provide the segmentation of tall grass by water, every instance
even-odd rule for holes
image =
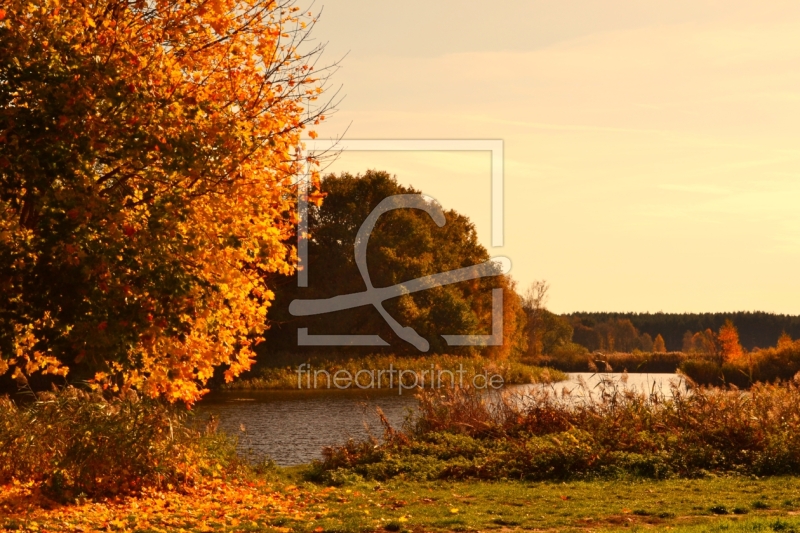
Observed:
[[[401,477],[412,479],[573,479],[628,475],[652,477],[701,477],[713,472],[761,475],[800,473],[800,378],[778,384],[758,384],[747,390],[696,387],[687,393],[676,383],[668,390],[651,390],[648,394],[627,389],[621,381],[606,381],[591,391],[585,385],[580,395],[559,393],[559,387],[543,387],[521,395],[509,392],[492,396],[470,389],[420,392],[419,412],[401,431],[387,426],[385,442],[353,442],[326,450],[324,460],[316,464],[314,475],[334,483],[353,476],[374,479]]]
[[[588,371],[646,373],[673,373],[680,368],[683,363],[691,359],[691,355],[681,352],[674,352],[660,353],[636,351],[632,352],[626,352],[590,353],[584,349],[580,350],[570,349],[559,349],[554,354],[540,356],[522,360],[528,364],[546,366],[569,372],[584,372]]]

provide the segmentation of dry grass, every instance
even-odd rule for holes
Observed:
[[[0,396],[0,485],[13,482],[32,482],[54,498],[70,500],[82,494],[90,496],[137,492],[146,487],[154,488],[171,487],[192,484],[204,476],[219,476],[238,465],[234,448],[224,435],[192,429],[187,424],[187,413],[163,404],[130,396],[126,399],[107,400],[100,394],[68,388],[59,391],[40,393],[22,405]]]
[[[629,390],[619,381],[607,381],[594,390],[585,386],[569,397],[558,394],[555,387],[543,387],[523,395],[506,393],[492,396],[469,389],[421,392],[418,416],[403,432],[388,428],[385,444],[355,443],[327,450],[325,460],[318,465],[318,474],[332,480],[345,479],[348,473],[379,479],[401,475],[413,478],[556,479],[631,474],[658,478],[675,476],[696,477],[712,472],[764,475],[800,473],[800,389],[797,381],[775,385],[759,384],[744,392],[737,389],[695,388],[687,393],[676,384],[669,390],[653,390],[648,394]]]

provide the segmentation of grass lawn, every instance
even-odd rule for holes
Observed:
[[[587,530],[675,529],[681,531],[800,531],[800,478],[784,477],[753,479],[733,477],[694,480],[559,482],[436,482],[410,483],[395,481],[385,484],[361,483],[343,487],[331,493],[332,505],[330,513],[317,524],[325,530],[354,531],[376,529],[404,531],[545,530]]]
[[[87,532],[92,531],[163,532],[244,532],[267,531],[291,532],[432,531],[507,531],[512,530],[593,531],[673,530],[678,531],[800,531],[800,477],[779,477],[756,479],[738,477],[658,481],[529,482],[511,481],[489,482],[407,482],[399,480],[386,483],[358,482],[334,488],[302,482],[302,467],[282,471],[269,481],[255,480],[238,485],[222,483],[182,495],[176,492],[66,506],[46,504],[8,488],[0,489],[0,525],[3,531]]]

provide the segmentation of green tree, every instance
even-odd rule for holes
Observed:
[[[573,340],[575,343],[585,347],[590,351],[600,350],[603,344],[601,335],[594,327],[593,323],[589,324],[585,323],[580,319],[574,316],[571,322],[573,329]]]
[[[399,185],[394,177],[382,171],[369,171],[362,175],[343,174],[326,176],[320,185],[324,200],[320,206],[312,208],[309,215],[309,288],[298,288],[286,281],[277,293],[277,302],[271,316],[268,348],[296,349],[297,327],[308,327],[311,334],[378,334],[392,346],[382,350],[398,353],[419,353],[414,347],[396,337],[379,313],[371,306],[308,317],[292,317],[288,312],[288,305],[294,298],[315,299],[364,291],[366,287],[354,260],[354,243],[361,224],[383,199],[397,194],[419,194],[417,190]],[[447,285],[402,296],[385,302],[384,307],[400,324],[411,328],[430,342],[430,351],[437,353],[480,353],[495,358],[504,358],[520,351],[524,345],[524,316],[511,279],[501,275]],[[479,242],[474,226],[468,218],[452,210],[445,211],[446,224],[439,228],[426,212],[415,209],[398,209],[382,214],[368,240],[367,263],[371,281],[375,287],[384,287],[425,276],[483,263],[491,257]],[[491,334],[492,288],[502,288],[504,292],[504,342],[502,346],[484,348],[447,346],[441,334]],[[375,351],[376,346],[364,350]]]
[[[568,320],[545,309],[542,315],[542,332],[541,341],[543,354],[552,354],[556,349],[565,345],[572,341],[573,329]]]

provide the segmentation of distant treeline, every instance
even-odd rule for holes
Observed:
[[[684,334],[688,331],[695,332],[707,330],[717,331],[729,318],[738,330],[740,342],[745,349],[750,350],[758,347],[763,348],[775,345],[783,331],[795,339],[800,338],[800,316],[777,314],[762,312],[746,312],[685,314],[663,313],[621,313],[599,312],[577,312],[563,315],[573,321],[579,320],[582,324],[589,327],[612,320],[627,319],[642,333],[647,333],[654,338],[660,334],[664,340],[668,351],[682,351]]]

